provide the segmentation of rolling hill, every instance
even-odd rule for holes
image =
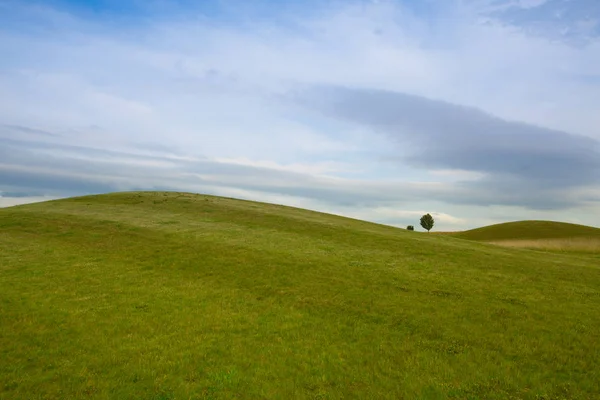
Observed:
[[[600,393],[600,266],[595,255],[545,253],[500,247],[445,235],[431,235],[289,207],[186,193],[132,192],[74,198],[0,209],[0,399],[231,399],[365,399],[593,399]]]
[[[583,237],[596,237],[600,238],[600,229],[588,226],[568,223],[548,221],[533,221],[521,221],[504,223],[487,226],[458,233],[454,236],[464,239],[482,241],[508,240],[531,239],[553,239]]]
[[[550,221],[519,221],[492,225],[462,232],[453,233],[452,236],[463,239],[479,241],[511,247],[515,247],[535,249],[600,253],[600,229],[582,225]]]

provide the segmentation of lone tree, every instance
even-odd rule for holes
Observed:
[[[414,231],[414,226],[412,225],[408,225],[406,229],[409,231]]]
[[[433,227],[434,225],[434,220],[432,216],[428,213],[428,214],[423,215],[420,220],[420,222],[421,226],[429,232]]]

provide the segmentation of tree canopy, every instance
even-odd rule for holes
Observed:
[[[432,216],[428,213],[421,217],[420,222],[421,226],[429,232],[433,227],[434,225],[434,220]]]

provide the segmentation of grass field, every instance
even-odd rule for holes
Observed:
[[[548,221],[519,221],[488,226],[467,231],[451,233],[454,237],[470,240],[480,241],[508,247],[536,249],[548,251],[578,252],[589,253],[600,253],[600,229],[592,227],[567,223]]]
[[[600,262],[597,253],[566,254],[507,248],[445,235],[431,235],[292,208],[200,195],[152,192],[115,194],[78,198],[0,209],[0,399],[571,399],[600,399]]]

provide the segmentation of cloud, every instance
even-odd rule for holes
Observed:
[[[23,126],[13,125],[0,124],[0,134],[13,135],[17,136],[18,135],[24,135],[22,134],[28,135],[51,136],[58,136],[57,134],[44,130],[27,127]]]
[[[13,1],[0,3],[0,53],[11,55],[0,59],[0,190],[61,196],[119,190],[162,188],[238,195],[258,199],[273,199],[290,204],[408,224],[413,215],[400,212],[440,212],[440,224],[469,225],[475,208],[482,222],[498,207],[508,207],[515,216],[533,209],[553,210],[566,218],[597,204],[598,162],[600,84],[595,66],[600,64],[600,42],[588,31],[572,31],[586,41],[556,40],[547,32],[533,32],[528,26],[534,19],[548,21],[543,3],[494,1],[436,2],[381,1],[315,2],[309,7],[290,3],[279,7],[228,0],[223,2],[143,4],[95,11]],[[510,16],[522,9],[533,14],[524,20]],[[576,23],[577,15],[567,12],[565,21]]]
[[[491,182],[489,187],[485,187],[487,182],[471,181],[445,183],[435,182],[411,182],[395,179],[378,180],[372,179],[341,178],[319,171],[321,165],[289,165],[273,163],[250,163],[246,160],[182,157],[167,154],[157,155],[145,155],[65,145],[41,144],[32,145],[26,141],[5,140],[2,147],[4,163],[0,164],[0,190],[40,190],[53,196],[141,189],[182,190],[220,194],[234,188],[253,194],[253,199],[260,199],[260,195],[308,199],[339,207],[364,207],[377,208],[406,207],[414,203],[434,200],[455,204],[489,205],[493,204],[523,206],[538,209],[567,208],[580,203],[584,199],[561,190],[546,199],[540,195],[548,195],[551,191],[516,191],[514,186],[499,186],[498,180]],[[389,213],[390,219],[395,214]]]
[[[26,204],[36,203],[45,201],[54,200],[55,198],[47,196],[23,196],[15,197],[0,195],[0,208],[9,207]]]
[[[565,40],[574,44],[583,45],[595,37],[600,36],[600,3],[594,0],[572,0],[567,2],[562,0],[521,0],[518,4],[512,7],[507,7],[492,14],[496,18],[512,25],[521,27],[534,34],[549,37],[555,40]]]
[[[363,125],[390,137],[397,146],[411,149],[408,155],[398,159],[399,163],[405,163],[427,169],[450,169],[470,171],[483,174],[481,179],[464,183],[463,187],[488,193],[492,196],[475,196],[491,204],[518,204],[529,207],[564,207],[573,205],[562,196],[556,197],[556,190],[565,191],[573,187],[600,184],[600,142],[591,138],[518,122],[503,120],[476,109],[397,92],[345,88],[341,87],[326,87],[308,90],[296,96],[297,101],[329,116]],[[526,194],[532,191],[537,192],[533,197]]]
[[[418,197],[432,193],[439,186],[422,183],[380,182],[341,178],[324,174],[322,164],[308,165],[265,163],[253,163],[246,160],[172,156],[168,154],[142,155],[133,152],[105,150],[97,148],[3,139],[0,153],[3,161],[0,165],[0,189],[19,187],[65,193],[100,193],[115,190],[129,190],[152,187],[170,189],[211,190],[215,187],[230,187],[260,192],[312,198],[336,204],[377,203]]]

